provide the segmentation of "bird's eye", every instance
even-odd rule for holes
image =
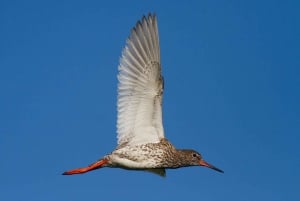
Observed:
[[[195,153],[192,154],[193,157],[197,157],[197,154]]]

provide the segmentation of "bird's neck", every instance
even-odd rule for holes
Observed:
[[[168,157],[168,160],[169,164],[172,164],[170,168],[176,168],[190,166],[190,162],[186,156],[185,150],[179,150],[181,149],[177,150],[177,149],[172,151],[173,153],[169,154],[173,156]]]

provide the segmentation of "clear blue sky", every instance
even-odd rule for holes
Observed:
[[[175,3],[168,1],[107,1],[11,1],[5,0],[0,2],[0,186],[0,200],[60,201],[99,200],[209,200],[251,201],[270,200],[275,201],[300,200],[299,188],[300,184],[300,103],[300,22],[299,1],[216,1],[212,0]],[[165,80],[164,109],[164,124],[167,138],[178,148],[192,148],[198,150],[207,161],[224,170],[225,175],[205,168],[195,167],[167,171],[167,178],[162,178],[150,173],[105,168],[82,175],[62,176],[62,171],[87,165],[113,150],[116,145],[116,110],[117,68],[120,55],[130,30],[143,15],[153,11],[157,13],[160,38],[162,63]]]

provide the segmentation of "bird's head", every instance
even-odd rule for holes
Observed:
[[[207,167],[219,172],[224,173],[223,171],[216,167],[208,163],[202,158],[201,154],[196,151],[192,150],[180,150],[181,154],[184,158],[185,161],[188,162],[189,165],[196,166],[202,166]]]

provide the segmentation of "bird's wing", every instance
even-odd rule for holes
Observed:
[[[157,21],[156,16],[149,14],[148,17],[143,17],[141,21],[138,21],[136,25],[132,30],[125,47],[122,52],[122,56],[120,60],[118,80],[119,80],[118,89],[118,101],[117,105],[118,109],[117,129],[118,137],[118,145],[127,144],[135,144],[156,143],[162,138],[164,138],[164,132],[162,122],[162,106],[163,84],[163,78],[161,74],[160,57],[160,52],[158,32]]]

